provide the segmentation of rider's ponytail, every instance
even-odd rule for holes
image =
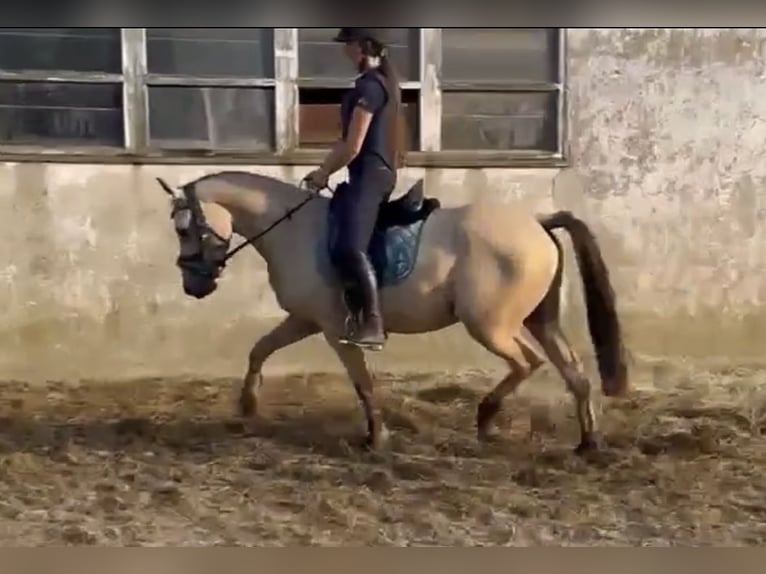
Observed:
[[[404,123],[401,118],[402,108],[401,88],[399,82],[399,75],[384,46],[377,42],[369,40],[361,44],[363,51],[368,58],[375,58],[379,60],[378,69],[385,80],[388,96],[385,112],[387,118],[389,135],[389,153],[394,163],[393,168],[397,169],[404,164],[406,145],[406,132],[402,127]]]
[[[394,162],[394,169],[398,168],[404,164],[405,140],[406,135],[403,129],[401,120],[402,106],[401,91],[399,83],[399,77],[395,67],[384,50],[380,60],[380,72],[385,77],[388,90],[389,98],[387,109],[390,136],[389,145],[390,157],[392,157]]]

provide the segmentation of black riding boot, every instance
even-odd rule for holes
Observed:
[[[366,253],[356,252],[347,258],[346,265],[349,278],[353,277],[355,285],[354,291],[358,292],[361,305],[361,313],[358,321],[349,321],[347,335],[341,342],[372,350],[382,350],[386,340],[379,303],[377,280],[374,269]]]

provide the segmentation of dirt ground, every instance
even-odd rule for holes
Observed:
[[[327,375],[265,379],[263,420],[245,424],[232,416],[238,381],[138,381],[130,383],[32,386],[5,382],[0,400],[0,545],[149,545],[754,545],[766,542],[766,372],[753,368],[706,370],[656,365],[641,375],[654,388],[634,391],[628,400],[598,400],[597,408],[609,448],[587,461],[573,455],[577,434],[571,403],[560,382],[549,374],[535,377],[518,397],[508,401],[501,423],[508,439],[496,446],[479,446],[474,436],[474,408],[492,381],[481,374],[458,377],[386,377],[378,384],[392,436],[391,449],[377,454],[361,453],[350,445],[362,435],[362,417],[346,379]]]

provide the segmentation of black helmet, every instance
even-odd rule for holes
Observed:
[[[381,45],[385,45],[385,35],[381,29],[371,28],[340,28],[339,33],[332,39],[336,42],[340,42],[344,43],[357,41],[358,42],[369,40]]]

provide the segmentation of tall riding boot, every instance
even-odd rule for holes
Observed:
[[[353,268],[355,282],[358,286],[362,308],[359,324],[353,325],[350,331],[342,342],[373,350],[382,350],[386,340],[379,302],[377,280],[374,269],[366,253],[356,252],[349,262],[350,272]]]

